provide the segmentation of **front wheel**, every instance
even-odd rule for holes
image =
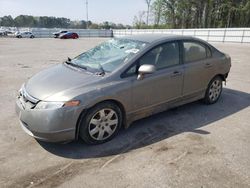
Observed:
[[[204,101],[206,104],[213,104],[217,102],[221,95],[222,91],[222,79],[218,76],[217,76],[213,79],[212,79],[208,86],[208,88],[207,88],[205,96]]]
[[[105,102],[100,104],[99,104],[94,107],[88,111],[88,113],[83,117],[82,117],[80,125],[80,136],[86,143],[91,144],[100,144],[108,141],[112,139],[118,132],[121,127],[122,123],[122,113],[119,107],[113,103],[109,102]]]

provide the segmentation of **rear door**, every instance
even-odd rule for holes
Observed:
[[[211,56],[211,51],[209,47],[201,42],[195,41],[189,40],[191,41],[183,41],[183,49],[184,73],[184,74],[183,96],[186,96],[194,94],[198,94],[205,91],[210,80],[212,79],[214,66]]]

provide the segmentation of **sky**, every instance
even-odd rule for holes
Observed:
[[[86,0],[0,0],[0,17],[7,15],[11,15],[13,17],[23,14],[23,15],[44,16],[66,17],[72,20],[86,20]],[[133,23],[134,16],[138,14],[139,11],[147,10],[145,0],[88,0],[89,8],[89,20],[94,22],[99,23],[106,21],[110,21],[116,23],[129,24]]]

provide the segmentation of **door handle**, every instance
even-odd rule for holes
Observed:
[[[206,63],[205,66],[205,68],[209,68],[213,66],[211,63]]]
[[[174,71],[171,76],[172,77],[180,76],[182,73],[183,72],[178,71]]]

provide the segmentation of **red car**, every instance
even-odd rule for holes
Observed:
[[[76,33],[70,32],[68,32],[59,36],[60,39],[78,39],[79,37],[80,36]]]

